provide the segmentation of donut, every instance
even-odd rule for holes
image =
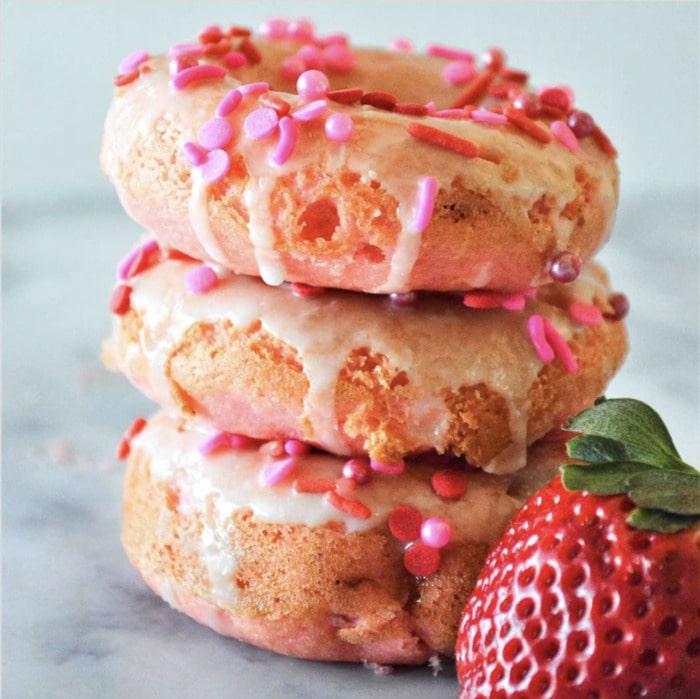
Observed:
[[[470,52],[432,44],[422,54],[401,43],[392,50],[354,48],[343,35],[318,36],[310,23],[277,21],[263,25],[260,36],[240,27],[206,27],[193,42],[173,45],[165,56],[138,51],[122,61],[105,126],[100,161],[127,212],[162,244],[240,274],[258,276],[271,286],[289,282],[383,294],[421,290],[518,292],[554,281],[568,281],[608,238],[619,197],[615,148],[595,120],[576,105],[569,86],[530,88],[527,73],[508,65],[502,51],[492,48],[479,59]]]
[[[347,477],[348,462],[344,458],[311,451],[293,456],[294,465],[272,479],[268,475],[281,460],[267,452],[268,443],[228,444],[211,449],[213,435],[163,411],[150,418],[130,440],[123,499],[123,543],[129,559],[153,590],[176,609],[220,633],[280,653],[307,659],[395,664],[422,664],[439,655],[452,656],[461,611],[488,551],[527,496],[552,477],[565,457],[562,440],[544,441],[529,449],[528,465],[513,475],[491,475],[457,460],[445,461],[433,454],[417,458],[402,475],[374,474],[371,478]]]
[[[615,300],[602,267],[591,261],[572,284],[549,284],[530,294],[473,293],[469,294],[420,293],[396,297],[327,289],[320,292],[288,283],[274,288],[258,278],[238,275],[162,249],[150,238],[124,258],[110,304],[113,314],[113,332],[104,344],[103,358],[107,366],[122,371],[139,390],[162,406],[230,433],[268,440],[293,438],[341,456],[367,455],[379,465],[400,466],[405,457],[432,450],[465,456],[471,464],[495,472],[508,472],[524,466],[526,447],[596,399],[621,363],[626,351],[625,329],[615,312]]]

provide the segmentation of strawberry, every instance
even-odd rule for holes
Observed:
[[[700,473],[681,461],[659,416],[638,400],[601,401],[569,422],[568,430],[579,433],[566,444],[570,456],[588,464],[566,465],[559,476],[526,502],[488,558],[465,609],[456,646],[456,665],[463,699],[623,699],[634,696],[649,699],[698,699],[700,695]]]

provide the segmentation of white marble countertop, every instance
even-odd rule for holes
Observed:
[[[447,668],[436,677],[427,669],[402,670],[380,677],[361,667],[303,662],[278,656],[220,637],[173,611],[151,593],[128,564],[119,542],[122,465],[111,456],[118,437],[135,415],[152,413],[153,407],[122,379],[103,370],[98,359],[100,344],[110,325],[107,303],[116,262],[139,235],[139,229],[124,216],[103,182],[93,191],[82,188],[46,191],[18,185],[41,160],[29,151],[26,161],[10,155],[3,165],[3,179],[17,178],[3,202],[2,330],[3,334],[2,547],[2,696],[7,699],[34,697],[122,697],[141,698],[221,696],[254,699],[277,697],[334,698],[455,697],[457,690],[453,669]],[[608,391],[608,396],[633,396],[649,402],[664,416],[684,460],[700,465],[698,193],[696,171],[677,172],[687,159],[668,164],[676,169],[672,176],[652,175],[658,161],[647,163],[647,176],[638,173],[624,190],[613,238],[601,256],[611,272],[615,288],[628,294],[632,308],[628,322],[631,348],[630,357]],[[687,145],[697,154],[697,135]],[[3,147],[9,137],[3,123]],[[693,105],[697,123],[697,89]]]

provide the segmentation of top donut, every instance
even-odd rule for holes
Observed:
[[[615,148],[591,116],[575,105],[573,91],[566,85],[532,90],[527,73],[509,66],[502,51],[493,48],[478,58],[469,52],[434,44],[418,54],[405,39],[394,42],[391,50],[355,49],[343,35],[318,36],[310,22],[278,20],[265,22],[257,36],[239,27],[208,26],[190,43],[172,45],[168,55],[153,57],[141,50],[122,60],[102,143],[101,162],[129,215],[151,231],[161,244],[242,274],[259,276],[271,286],[285,281],[377,293],[405,293],[413,290],[464,291],[475,289],[517,292],[553,281],[571,281],[610,234],[619,195]]]

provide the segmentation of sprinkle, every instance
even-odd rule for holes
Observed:
[[[306,298],[319,296],[324,293],[325,289],[322,287],[311,286],[300,282],[293,282],[290,284],[292,293],[296,296]]]
[[[280,73],[283,79],[294,83],[302,73],[309,67],[302,57],[298,55],[284,57],[280,66]]]
[[[474,54],[468,51],[435,44],[431,44],[426,47],[426,54],[429,55],[455,61],[464,61],[472,63],[474,62],[475,58]]]
[[[577,301],[569,305],[569,314],[574,321],[582,325],[594,327],[600,324],[603,319],[603,314],[600,308],[593,304]]]
[[[545,364],[553,361],[555,354],[545,335],[544,324],[544,320],[541,315],[533,314],[528,321],[528,329],[531,341],[540,360]]]
[[[438,570],[440,563],[440,554],[439,550],[428,546],[422,543],[415,543],[404,553],[404,565],[409,572],[418,577],[424,577],[433,574]]]
[[[212,150],[226,146],[232,140],[234,133],[234,128],[227,119],[219,117],[214,117],[203,124],[198,133],[198,140],[201,146],[208,150]]]
[[[570,348],[566,341],[556,329],[549,319],[544,318],[544,333],[547,341],[552,348],[555,354],[563,364],[566,370],[570,373],[576,372],[578,365],[576,357]]]
[[[471,158],[479,156],[479,149],[477,145],[470,141],[433,127],[417,122],[410,122],[407,127],[408,132],[412,137],[444,149],[450,150],[463,156]]]
[[[437,191],[437,181],[435,177],[424,177],[418,180],[418,190],[417,203],[414,216],[413,227],[416,232],[421,233],[426,229],[431,220]]]
[[[336,34],[331,34],[324,37],[316,37],[315,41],[319,46],[324,47],[335,45],[347,45],[349,41],[347,35],[340,33],[334,33]]]
[[[224,36],[223,31],[219,25],[211,24],[202,28],[198,34],[197,38],[200,43],[208,43],[220,41]]]
[[[535,94],[528,92],[523,92],[514,97],[512,101],[512,106],[515,108],[523,111],[527,117],[534,118],[541,115],[541,104],[539,98]]]
[[[134,70],[126,74],[120,74],[113,77],[113,85],[116,87],[121,87],[131,83],[138,78],[140,74],[138,70]]]
[[[551,123],[550,128],[555,137],[569,150],[573,152],[577,150],[578,146],[578,140],[576,136],[567,124],[566,122],[558,120]]]
[[[529,75],[527,72],[503,66],[500,70],[499,73],[502,79],[516,83],[523,84],[527,82]]]
[[[213,269],[206,265],[202,264],[189,271],[185,277],[185,285],[189,291],[195,294],[204,294],[212,290],[218,282],[218,277]]]
[[[118,284],[113,291],[110,297],[108,306],[112,314],[119,315],[125,315],[130,309],[130,299],[132,291],[132,287],[124,284]]]
[[[217,117],[225,117],[230,115],[241,103],[243,95],[237,88],[228,92],[218,105],[215,112]]]
[[[239,48],[240,52],[244,54],[249,64],[253,66],[259,64],[262,60],[262,56],[253,42],[246,36],[241,42],[238,48]]]
[[[286,453],[284,449],[284,442],[281,440],[271,440],[262,444],[259,448],[259,452],[264,455],[269,456],[277,457],[282,456]]]
[[[299,121],[306,122],[311,121],[320,117],[327,111],[328,107],[326,100],[320,99],[305,104],[291,113],[291,117]]]
[[[583,264],[580,257],[574,253],[567,251],[563,251],[556,254],[552,259],[550,266],[549,274],[554,281],[562,283],[569,283],[575,280],[579,275]]]
[[[525,293],[521,292],[516,292],[508,294],[504,294],[500,306],[506,310],[516,312],[521,311],[525,308],[527,297]]]
[[[296,88],[299,95],[308,99],[315,100],[323,97],[330,91],[330,84],[327,76],[321,71],[312,69],[304,71],[299,77],[296,83]]]
[[[287,38],[287,33],[289,25],[289,20],[281,17],[276,17],[265,20],[259,27],[258,32],[261,36],[272,39],[283,39]]]
[[[519,95],[521,91],[521,87],[517,82],[503,80],[497,83],[493,83],[489,86],[488,95],[499,99],[508,99],[513,98]]]
[[[307,44],[298,49],[296,56],[304,62],[305,66],[302,70],[309,69],[323,69],[325,65],[324,55],[322,49],[312,44]]]
[[[528,117],[524,111],[508,105],[504,110],[504,113],[510,123],[534,138],[536,140],[542,143],[549,143],[552,138],[550,133]]]
[[[407,38],[403,37],[397,37],[389,42],[389,49],[393,51],[411,53],[414,51],[414,46],[412,42]]]
[[[365,520],[371,518],[371,510],[364,504],[357,500],[345,497],[334,491],[329,491],[326,496],[329,503],[335,508],[347,515],[357,519]]]
[[[453,85],[461,85],[467,83],[476,77],[477,71],[473,62],[462,60],[455,60],[448,63],[442,71],[442,78],[447,82]]]
[[[408,505],[402,505],[393,509],[389,516],[388,525],[390,531],[394,537],[401,541],[407,542],[416,540],[420,537],[420,533],[423,517],[421,513],[413,507]]]
[[[545,87],[540,90],[539,95],[541,102],[559,109],[565,113],[569,111],[573,104],[573,93],[569,90],[559,86],[555,87]]]
[[[373,475],[369,460],[362,458],[354,458],[346,461],[342,468],[342,475],[346,478],[351,478],[359,485],[365,485],[371,482]]]
[[[220,449],[230,447],[229,434],[223,430],[212,435],[198,445],[197,450],[201,455],[206,456]]]
[[[334,490],[336,486],[336,478],[318,478],[297,478],[293,484],[293,489],[298,493],[326,493]]]
[[[346,88],[328,92],[326,96],[329,100],[343,104],[352,104],[360,100],[363,94],[362,88]]]
[[[186,56],[199,57],[203,56],[207,50],[203,45],[195,43],[178,43],[171,46],[169,50],[169,54],[174,57]]]
[[[486,290],[474,290],[465,293],[463,300],[463,304],[469,308],[476,309],[493,309],[501,307],[502,301],[502,295],[498,292]]]
[[[293,456],[299,456],[304,455],[309,453],[310,449],[309,445],[299,440],[295,439],[289,439],[284,442],[284,450],[288,455]]]
[[[247,83],[238,87],[237,90],[240,91],[242,95],[247,96],[254,95],[262,93],[269,91],[270,87],[268,82],[261,81],[259,82]]]
[[[157,263],[160,257],[160,249],[156,240],[150,239],[130,252],[117,266],[117,278],[123,282],[140,273]]]
[[[274,109],[279,118],[288,114],[291,109],[290,103],[278,96],[268,92],[269,93],[263,93],[259,98],[259,103],[264,107],[268,107]]]
[[[578,139],[584,138],[593,134],[595,126],[593,119],[588,113],[581,111],[574,111],[568,115],[567,122],[568,125]]]
[[[506,59],[505,53],[500,48],[491,48],[482,54],[481,59],[484,65],[495,70],[500,70],[505,63]]]
[[[452,119],[466,119],[468,115],[464,108],[452,108],[450,109],[444,109],[431,112],[430,115],[437,118]]]
[[[148,60],[150,56],[148,52],[144,50],[138,50],[126,56],[119,64],[118,69],[119,74],[126,74],[138,69],[141,64]]]
[[[296,145],[297,135],[296,124],[294,120],[287,116],[281,118],[279,122],[280,136],[276,147],[270,157],[271,162],[275,165],[280,166],[284,164],[291,156]]]
[[[182,90],[192,84],[206,80],[213,79],[221,79],[226,76],[226,69],[220,66],[209,64],[198,64],[198,65],[187,68],[177,73],[173,76],[171,81],[173,86],[176,90]]]
[[[291,20],[287,28],[287,38],[298,41],[312,41],[315,35],[314,23],[307,19]]]
[[[347,46],[340,44],[332,44],[323,49],[323,58],[327,69],[343,73],[348,73],[354,69],[356,62],[356,57],[354,52]]]
[[[487,109],[480,109],[478,108],[471,111],[470,118],[475,121],[495,125],[504,125],[508,123],[508,119],[505,115],[497,113]]]
[[[229,445],[232,449],[249,449],[254,447],[257,443],[255,439],[246,435],[235,433],[227,433]]]
[[[173,58],[169,63],[169,70],[172,75],[176,74],[188,68],[199,65],[199,59],[190,55],[183,55]]]
[[[614,321],[619,321],[625,318],[629,311],[629,302],[625,294],[621,293],[614,293],[608,298],[608,302],[612,308],[612,312],[603,314],[605,318]]]
[[[182,147],[182,153],[185,158],[192,166],[199,167],[205,162],[207,154],[206,151],[197,144],[193,142],[185,142]]]
[[[405,462],[401,461],[391,464],[370,460],[370,466],[372,470],[386,475],[395,476],[402,474],[405,470]]]
[[[215,42],[210,42],[206,44],[206,50],[205,55],[207,56],[222,57],[231,51],[231,40],[228,38],[223,38]],[[247,64],[247,57],[244,56],[244,60]]]
[[[352,138],[355,129],[353,120],[349,115],[339,112],[331,114],[325,121],[324,126],[325,134],[329,140],[336,142],[346,142]]]
[[[131,441],[147,426],[147,420],[142,417],[136,417],[122,435],[118,443],[115,454],[117,459],[122,460],[129,456],[131,449]]]
[[[397,293],[389,293],[389,302],[391,306],[400,308],[405,307],[410,307],[415,305],[418,299],[418,294],[414,290],[409,292]]]
[[[358,486],[358,483],[354,479],[342,477],[337,479],[335,486],[335,491],[342,496],[347,497],[352,497],[354,493]]]
[[[442,497],[450,499],[458,499],[465,495],[468,489],[468,476],[463,470],[452,468],[445,468],[435,471],[431,479],[431,484],[436,493]]]
[[[227,152],[221,149],[216,149],[208,152],[205,160],[200,169],[203,180],[209,183],[214,183],[222,179],[228,173],[230,166],[230,157]]]
[[[406,102],[404,103],[397,103],[394,107],[394,112],[412,116],[426,116],[429,112],[427,106],[418,103]]]
[[[360,104],[369,106],[388,111],[393,111],[394,108],[398,101],[397,97],[391,93],[380,91],[374,91],[363,94],[360,100]]]
[[[289,457],[284,459],[272,461],[265,466],[261,472],[260,477],[263,483],[269,486],[273,486],[279,483],[290,475],[297,465],[295,457]]]
[[[247,64],[248,60],[245,54],[241,52],[237,51],[229,51],[222,56],[223,62],[231,69],[236,69],[242,67]]]
[[[280,119],[274,109],[267,107],[262,107],[254,110],[247,115],[244,121],[243,129],[247,137],[253,140],[261,140],[271,135],[277,131]]]
[[[460,108],[470,104],[478,104],[486,94],[491,83],[494,78],[496,73],[491,70],[486,70],[474,78],[468,85],[462,93],[452,105],[453,108]]]
[[[452,536],[452,528],[448,521],[440,517],[434,517],[426,519],[422,524],[420,531],[420,537],[424,544],[437,549],[447,546],[451,540]]]
[[[593,129],[592,135],[601,149],[609,156],[613,158],[617,156],[617,151],[608,137],[596,123]]]

